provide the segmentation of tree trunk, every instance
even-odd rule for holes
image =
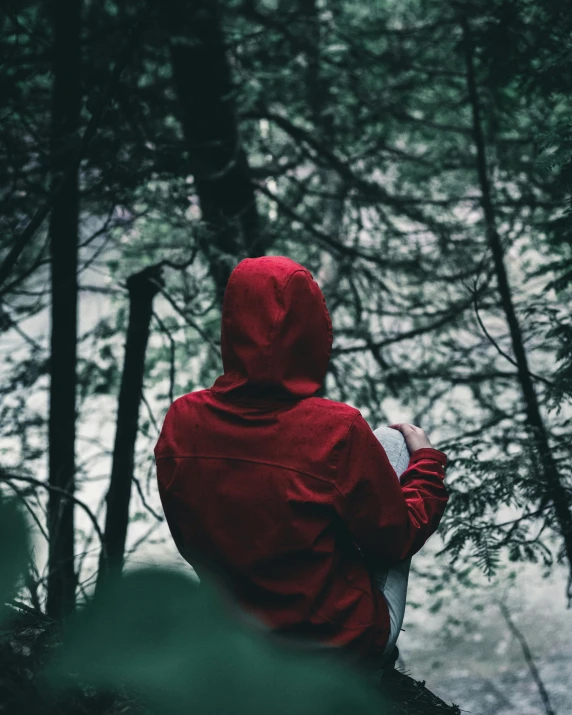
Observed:
[[[123,370],[118,405],[110,484],[106,499],[106,519],[96,587],[96,592],[100,590],[108,575],[120,576],[122,572],[126,539],[129,520],[129,508],[134,467],[134,458],[138,426],[138,419],[144,379],[145,357],[149,335],[153,300],[158,291],[161,280],[161,269],[152,265],[127,279],[130,304]]]
[[[49,484],[74,493],[75,461],[77,304],[78,231],[79,223],[79,179],[77,170],[70,173],[52,208],[49,229],[51,253],[51,282],[52,286],[49,421]],[[54,183],[64,173],[73,159],[80,121],[81,101],[80,63],[81,57],[81,0],[59,0],[52,2],[54,31],[53,70],[54,74],[51,160]],[[76,578],[74,567],[74,506],[72,501],[56,491],[50,491],[48,509],[49,554],[47,589],[47,614],[58,620],[74,610]]]
[[[191,4],[180,0],[165,0],[162,5],[170,42],[172,69],[181,112],[181,120],[203,219],[212,231],[212,239],[204,248],[221,302],[228,278],[236,260],[244,256],[259,256],[264,254],[254,190],[246,154],[240,143],[230,69],[225,49],[217,0],[195,0]]]
[[[568,587],[568,597],[572,597],[572,517],[568,492],[563,483],[551,450],[545,425],[541,415],[538,399],[530,373],[521,330],[515,310],[505,265],[503,247],[496,226],[495,216],[488,175],[485,144],[481,123],[479,102],[474,71],[473,48],[470,24],[464,16],[461,20],[465,47],[468,96],[472,107],[473,123],[473,132],[477,156],[477,167],[481,193],[481,203],[484,214],[487,238],[492,255],[502,305],[509,328],[519,381],[524,401],[528,428],[535,448],[537,452],[540,471],[544,484],[546,497],[552,502],[557,524],[563,539],[570,572]]]

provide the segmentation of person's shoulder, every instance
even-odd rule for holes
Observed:
[[[202,402],[209,397],[210,389],[201,389],[184,394],[174,399],[167,412],[177,412],[183,411],[191,406]]]
[[[325,398],[314,397],[303,401],[309,405],[315,415],[322,415],[318,421],[334,425],[345,424],[344,441],[351,437],[364,443],[378,445],[379,442],[394,441],[396,447],[402,447],[406,443],[401,433],[388,427],[380,427],[374,432],[371,426],[359,409],[346,403],[329,400]]]
[[[354,421],[361,414],[358,409],[348,404],[320,397],[312,397],[304,400],[312,409],[325,415],[331,416],[334,419],[341,419],[350,423]]]
[[[212,398],[212,392],[210,388],[201,388],[185,394],[176,399],[173,404],[180,401],[182,404],[190,402],[201,401]]]

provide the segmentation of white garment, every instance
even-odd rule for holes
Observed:
[[[407,589],[411,557],[388,569],[371,568],[371,573],[375,584],[383,594],[387,602],[390,616],[390,636],[382,655],[387,655],[392,650],[399,636],[404,617],[406,602]],[[373,432],[384,448],[391,464],[399,478],[407,468],[409,463],[409,452],[404,437],[400,431],[385,426],[380,426]]]

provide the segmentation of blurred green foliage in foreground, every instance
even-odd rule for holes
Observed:
[[[385,709],[379,692],[352,669],[315,654],[279,646],[262,633],[236,619],[214,583],[202,582],[200,586],[182,574],[158,569],[146,569],[127,574],[120,580],[109,582],[99,597],[71,617],[61,628],[62,645],[56,648],[42,675],[42,686],[54,693],[68,693],[75,688],[90,686],[108,693],[118,689],[132,693],[148,712],[164,715],[222,713],[306,713],[316,715],[351,713],[383,713]],[[27,548],[25,520],[13,502],[1,502],[0,507],[0,590],[3,604],[14,591],[14,585],[26,566]]]

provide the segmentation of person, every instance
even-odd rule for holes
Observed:
[[[449,497],[443,480],[447,456],[432,446],[422,429],[405,423],[380,428],[374,433],[358,409],[350,405],[315,396],[325,378],[333,343],[332,325],[323,294],[309,270],[284,255],[244,259],[232,270],[223,299],[221,334],[223,372],[208,389],[200,389],[178,398],[169,408],[155,450],[159,493],[166,520],[177,548],[199,576],[214,575],[244,612],[279,636],[314,643],[346,654],[366,667],[383,667],[392,653],[403,620],[409,560],[436,530]],[[394,465],[402,470],[400,482],[387,453],[394,454]]]

